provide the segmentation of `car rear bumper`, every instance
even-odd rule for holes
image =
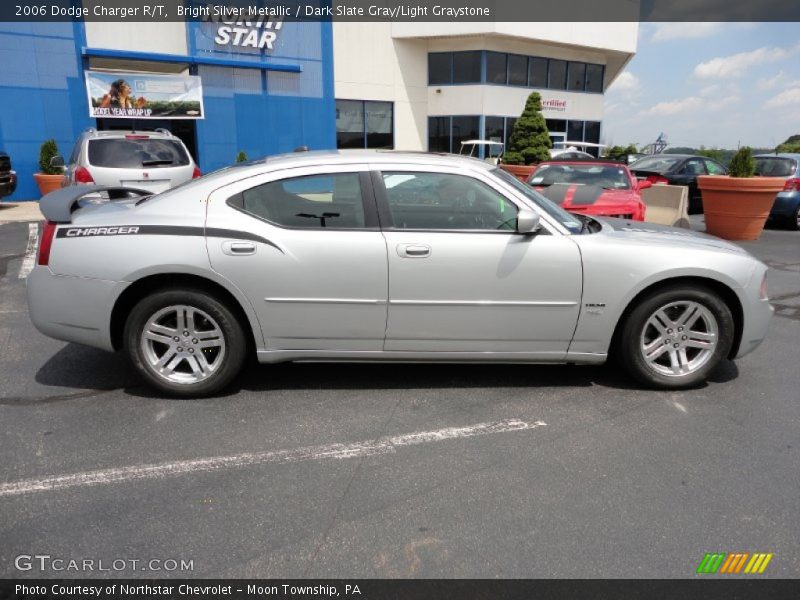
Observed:
[[[791,192],[782,192],[777,195],[769,216],[771,218],[793,218],[798,206],[800,203],[800,191],[793,191]]]
[[[54,274],[48,267],[36,265],[27,278],[27,297],[31,321],[40,332],[55,339],[83,344],[107,350],[113,350],[110,332],[110,316],[116,298],[129,283]]]
[[[17,185],[17,177],[15,171],[7,172],[0,173],[0,198],[9,196],[15,192]]]

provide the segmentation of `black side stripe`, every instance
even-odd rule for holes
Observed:
[[[249,232],[219,228],[209,228],[185,226],[137,225],[110,226],[86,227],[58,227],[56,234],[57,238],[111,237],[115,236],[146,235],[189,236],[224,238],[252,241],[265,244],[274,248],[283,254],[285,253],[277,244],[265,238]]]

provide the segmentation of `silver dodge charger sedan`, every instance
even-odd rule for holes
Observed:
[[[44,197],[40,206],[46,219],[36,266],[28,278],[28,300],[33,324],[47,336],[109,350],[125,349],[141,377],[160,390],[175,396],[198,397],[218,392],[237,376],[249,352],[265,363],[288,361],[484,361],[526,363],[601,363],[613,355],[642,385],[676,389],[699,385],[722,359],[741,357],[756,348],[764,338],[772,312],[766,289],[766,266],[739,247],[707,235],[638,222],[571,215],[492,164],[457,156],[375,151],[295,153],[226,168],[160,194],[127,188],[94,186],[67,187]]]

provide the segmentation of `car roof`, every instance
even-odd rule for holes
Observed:
[[[800,159],[800,153],[769,153],[767,154],[762,154],[754,155],[754,158],[785,158]]]
[[[231,168],[251,168],[261,170],[266,166],[276,169],[300,167],[304,166],[369,163],[385,164],[398,163],[406,163],[435,166],[460,167],[469,167],[475,169],[490,170],[497,167],[477,158],[445,153],[415,152],[410,151],[349,149],[347,150],[334,150],[302,151],[269,156],[268,157],[234,165]]]
[[[143,130],[105,130],[99,131],[91,129],[83,132],[86,137],[94,139],[101,138],[123,138],[127,136],[141,136],[145,135],[152,138],[173,139],[177,139],[174,135],[167,131]]]

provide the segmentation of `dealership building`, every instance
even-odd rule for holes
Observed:
[[[459,152],[461,141],[476,138],[506,141],[530,91],[539,91],[552,140],[598,142],[602,139],[603,93],[636,52],[638,23],[543,23],[296,22],[276,16],[228,23],[213,17],[197,22],[131,23],[123,22],[54,23],[0,23],[0,150],[8,152],[20,181],[12,200],[39,198],[31,175],[38,170],[39,146],[52,137],[67,158],[78,135],[85,129],[168,129],[184,141],[205,173],[231,163],[242,150],[251,158],[307,147],[313,149],[346,148],[393,148],[402,150]],[[123,115],[97,111],[99,99],[89,83],[93,75],[125,80],[154,106],[170,106],[170,102],[154,102],[183,78],[193,81],[192,90],[200,90],[202,111],[147,110]]]

